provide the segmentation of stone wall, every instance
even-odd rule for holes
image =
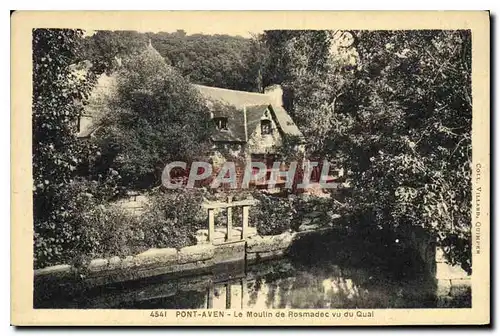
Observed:
[[[247,240],[241,240],[241,228],[234,227],[227,242],[227,234],[223,228],[216,228],[212,243],[208,241],[208,230],[199,230],[197,236],[198,244],[182,248],[178,250],[172,248],[150,249],[140,254],[123,258],[117,257],[92,260],[85,269],[77,269],[69,265],[59,265],[37,270],[34,273],[36,290],[49,292],[60,291],[69,288],[75,290],[86,289],[99,286],[142,279],[163,275],[170,275],[174,278],[180,274],[185,275],[203,274],[220,265],[246,261],[247,265],[257,264],[266,260],[281,258],[286,255],[297,240],[305,235],[316,234],[333,228],[319,228],[313,224],[301,225],[298,232],[285,232],[279,235],[267,236],[259,236],[254,228],[249,228]],[[435,279],[437,303],[438,307],[447,307],[454,306],[457,300],[470,300],[471,279],[469,275],[458,266],[451,266],[445,260],[442,249],[436,248],[432,240],[421,230],[417,229],[405,238],[423,261],[430,276]]]
[[[108,259],[97,259],[91,260],[87,267],[83,269],[77,269],[69,265],[58,265],[34,271],[35,284],[42,283],[49,287],[57,287],[65,282],[73,283],[85,288],[146,278],[159,275],[201,271],[214,265],[214,258],[217,251],[216,246],[209,244],[203,244],[184,247],[179,250],[172,248],[150,249],[138,255],[121,258],[116,256]]]
[[[424,263],[426,272],[435,280],[436,286],[436,294],[438,307],[448,307],[453,306],[455,301],[460,300],[470,300],[471,292],[471,276],[458,265],[451,265],[445,258],[443,249],[436,245],[435,241],[421,228],[417,227],[412,227],[404,234],[410,245],[415,251]]]
[[[436,281],[438,304],[439,307],[444,307],[454,306],[454,302],[458,300],[471,300],[471,276],[466,273],[459,265],[450,265],[445,258],[442,248],[436,248],[435,263],[435,272],[434,274]]]
[[[36,288],[41,286],[48,291],[53,291],[69,283],[80,288],[87,288],[169,274],[173,275],[200,274],[216,265],[247,260],[250,264],[265,260],[282,257],[298,237],[310,233],[317,232],[318,229],[309,230],[305,228],[302,232],[286,232],[280,235],[268,236],[259,236],[254,228],[249,228],[249,237],[245,240],[241,240],[241,228],[235,227],[231,235],[231,241],[226,241],[226,233],[220,228],[215,230],[217,234],[212,242],[208,242],[205,230],[199,230],[197,238],[199,244],[185,247],[179,250],[172,248],[153,248],[134,256],[104,258],[91,260],[87,267],[78,269],[69,265],[59,265],[35,270],[34,275]]]

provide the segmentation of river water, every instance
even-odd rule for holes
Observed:
[[[432,278],[425,272],[421,263],[411,251],[390,243],[390,239],[371,237],[365,240],[359,237],[339,236],[335,232],[323,236],[304,240],[295,245],[287,258],[248,265],[241,263],[220,266],[206,274],[172,279],[164,276],[128,283],[98,288],[67,297],[60,295],[43,300],[34,300],[39,308],[174,309],[198,309],[202,308],[225,309],[323,308],[437,308],[436,286]],[[452,305],[458,307],[469,306],[470,302],[460,300]]]

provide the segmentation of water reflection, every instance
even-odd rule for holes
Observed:
[[[250,267],[246,275],[237,279],[233,278],[222,282],[211,282],[196,289],[182,290],[194,280],[182,278],[177,291],[161,298],[149,298],[144,294],[141,301],[136,298],[126,302],[116,302],[106,308],[153,309],[187,308],[196,309],[242,309],[253,308],[257,309],[310,308],[373,308],[434,307],[435,303],[432,286],[421,279],[394,282],[388,276],[357,270],[341,269],[335,265],[325,265],[321,268],[302,269],[289,260]],[[108,300],[107,304],[113,302]]]
[[[260,262],[254,265],[248,265],[244,262],[235,264],[219,266],[209,274],[175,279],[163,277],[152,278],[125,284],[118,284],[81,293],[75,296],[67,297],[60,293],[47,300],[35,302],[37,308],[94,308],[145,309],[221,309],[330,308],[431,308],[437,306],[435,281],[423,272],[420,264],[413,258],[414,254],[403,251],[376,253],[368,247],[366,243],[350,241],[346,243],[345,237],[326,237],[321,241],[316,238],[299,242],[294,245],[295,250],[289,252],[289,258],[268,262]],[[343,244],[335,244],[335,239],[343,240]],[[348,251],[344,246],[353,246]]]

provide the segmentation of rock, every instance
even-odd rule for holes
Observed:
[[[172,264],[177,262],[177,250],[174,248],[164,248],[158,249],[150,249],[138,255],[134,259],[134,263],[136,266],[156,264]]]
[[[181,264],[176,264],[170,265],[160,268],[155,269],[157,272],[157,274],[168,274],[181,273],[185,274],[187,272],[191,272],[195,273],[200,272],[204,269],[211,268],[214,264],[213,259],[208,259],[206,260],[198,261]]]
[[[128,268],[133,266],[134,262],[134,257],[132,256],[127,256],[127,257],[123,259],[121,264],[121,268]]]
[[[225,232],[219,231],[214,231],[214,236],[212,238],[213,241],[217,240],[221,240],[223,241],[225,240],[226,232],[224,231]]]
[[[298,230],[298,231],[302,232],[307,231],[312,231],[317,230],[321,227],[317,224],[313,224],[307,225],[301,224]]]
[[[249,238],[257,235],[257,228],[255,227],[248,227],[247,230],[247,238]]]
[[[198,261],[202,261],[213,258],[214,254],[214,246],[211,244],[203,244],[199,245],[188,246],[183,248],[178,252],[178,263],[183,264],[190,263]]]
[[[225,263],[234,262],[245,259],[246,244],[245,241],[235,242],[236,243],[216,245],[214,255],[213,261],[220,264]]]
[[[306,217],[302,219],[301,226],[303,225],[307,225],[306,226],[311,224],[312,222],[312,218],[311,218]]]
[[[451,285],[450,294],[453,298],[454,297],[465,295],[470,291],[471,287],[471,280],[467,279],[461,279],[459,280],[451,280]]]
[[[202,236],[198,235],[196,236],[195,236],[197,243],[195,244],[209,244],[210,242],[208,240],[208,236]]]
[[[208,238],[208,229],[200,229],[196,231],[196,236],[207,236]]]
[[[121,267],[120,266],[121,262],[121,258],[117,256],[115,256],[109,259],[109,265],[108,263],[109,268],[113,269]]]
[[[225,234],[227,230],[225,226],[223,227],[216,227],[214,231],[217,233],[218,232],[223,233]]]
[[[284,249],[288,248],[291,244],[296,234],[288,232],[286,232],[279,235],[269,236],[255,236],[247,240],[247,252],[265,252],[277,250]]]
[[[88,270],[92,272],[102,270],[106,268],[108,264],[108,260],[106,259],[94,259],[93,261],[92,259],[89,265]]]
[[[436,265],[436,279],[462,279],[467,278],[469,277],[466,271],[464,270],[459,266],[453,266],[447,263],[443,262],[437,262]]]
[[[284,251],[282,250],[274,250],[276,251],[263,252],[259,252],[257,258],[261,260],[266,260],[278,258],[282,257],[284,255]]]
[[[66,264],[62,264],[64,265],[57,265],[48,267],[41,269],[35,270],[34,273],[35,276],[46,275],[59,275],[69,273],[72,271],[71,266]]]

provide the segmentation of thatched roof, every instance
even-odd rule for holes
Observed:
[[[273,98],[267,94],[234,90],[200,85],[193,85],[199,90],[203,97],[210,101],[215,101],[227,106],[232,106],[231,115],[228,115],[227,110],[223,112],[214,111],[214,117],[223,116],[228,117],[228,130],[220,133],[213,139],[216,141],[231,141],[244,142],[248,140],[247,137],[255,131],[256,127],[260,124],[260,120],[267,109],[274,115],[277,125],[281,132],[285,134],[300,137],[304,137],[285,109],[274,102]],[[246,113],[246,126],[244,121],[245,119],[244,113]],[[245,134],[245,125],[246,127],[246,137]]]

